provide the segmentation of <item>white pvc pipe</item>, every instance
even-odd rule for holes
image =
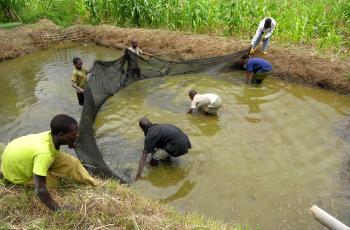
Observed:
[[[350,230],[350,228],[332,216],[317,206],[315,205],[313,205],[310,209],[315,219],[323,225],[327,227],[328,229],[333,230]]]

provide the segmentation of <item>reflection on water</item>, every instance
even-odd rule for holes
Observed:
[[[200,135],[208,136],[213,136],[219,132],[220,130],[219,121],[219,117],[216,115],[208,115],[210,116],[200,113],[197,114],[192,116],[188,116],[189,121],[193,124],[200,130]],[[186,110],[182,110],[182,114],[184,111]]]
[[[172,186],[177,184],[181,181],[185,179],[189,172],[189,169],[186,169],[180,166],[178,162],[178,159],[172,159],[172,162],[168,162],[160,164],[159,166],[154,169],[156,170],[150,170],[147,176],[143,178],[151,182],[154,186],[159,187],[165,187]],[[165,181],[164,178],[168,178]]]
[[[188,180],[187,179],[175,193],[165,198],[160,199],[159,201],[161,201],[163,203],[169,203],[175,201],[188,195],[192,190],[195,186],[195,182],[191,182]]]
[[[143,146],[144,136],[137,123],[140,117],[146,116],[152,121],[158,123],[170,123],[179,127],[189,135],[193,147],[189,153],[168,164],[145,168],[142,180],[131,186],[144,194],[162,202],[171,204],[181,211],[194,211],[221,219],[231,223],[240,223],[252,226],[258,225],[263,229],[320,229],[307,210],[312,204],[316,204],[350,225],[349,173],[344,169],[349,159],[349,141],[346,121],[350,113],[350,99],[344,96],[274,80],[268,79],[260,86],[251,86],[243,85],[243,73],[231,73],[218,76],[192,75],[144,80],[132,84],[107,101],[98,115],[95,125],[98,143],[110,168],[129,168],[135,173]],[[70,75],[73,67],[71,61],[74,56],[82,57],[88,69],[95,58],[109,60],[116,58],[118,54],[113,50],[95,46],[86,46],[40,52],[0,63],[0,142],[5,142],[20,135],[47,130],[51,117],[58,113],[67,113],[79,119],[81,111],[70,82]],[[188,90],[195,88],[201,93],[212,92],[223,97],[224,103],[217,116],[207,116],[200,114],[191,115],[185,114],[191,102],[188,96]]]

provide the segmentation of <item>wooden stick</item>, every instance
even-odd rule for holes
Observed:
[[[332,216],[317,206],[315,205],[313,205],[310,209],[314,217],[317,221],[331,230],[350,230],[350,228]]]

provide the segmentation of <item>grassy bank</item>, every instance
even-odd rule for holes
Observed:
[[[74,211],[55,213],[48,210],[39,200],[35,195],[32,189],[23,189],[23,187],[13,186],[5,187],[0,184],[0,229],[71,229],[75,228],[82,229],[243,229],[233,225],[225,225],[215,221],[209,220],[197,215],[181,215],[177,213],[171,208],[145,198],[128,188],[113,181],[101,181],[101,185],[95,189],[88,186],[80,186],[69,183],[56,191],[51,191],[55,199],[62,205],[70,205],[76,208]]]
[[[48,18],[60,25],[67,26],[78,20],[85,23],[96,24],[105,23],[127,27],[139,26],[140,27],[161,28],[222,35],[228,35],[248,39],[253,35],[260,20],[266,16],[273,16],[277,21],[278,25],[274,35],[274,40],[296,44],[314,45],[322,49],[330,49],[336,52],[348,52],[350,45],[350,0],[322,0],[318,1],[300,0],[257,0],[253,1],[239,0],[122,0],[79,0],[75,1],[65,0],[8,0],[1,3],[3,9],[0,14],[0,22],[21,21],[25,23],[32,22],[42,18]]]
[[[114,181],[108,180],[103,181],[99,179],[99,186],[95,187],[79,185],[67,180],[61,182],[60,189],[50,191],[56,201],[62,206],[69,206],[74,209],[70,211],[54,213],[46,208],[36,196],[34,192],[33,188],[25,188],[22,186],[5,186],[0,184],[0,229],[106,229],[195,229],[231,229],[238,230],[243,229],[239,226],[235,225],[228,225],[193,214],[189,215],[180,215],[169,206],[164,205],[146,198],[129,188]],[[4,145],[0,144],[0,164]]]

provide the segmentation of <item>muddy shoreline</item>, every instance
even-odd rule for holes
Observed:
[[[203,35],[195,35],[163,30],[117,28],[112,26],[97,26],[77,25],[64,29],[47,20],[42,20],[37,23],[18,27],[10,30],[0,29],[0,61],[10,59],[40,50],[45,49],[55,44],[69,41],[86,43],[89,42],[108,47],[112,47],[118,49],[122,49],[129,45],[130,38],[137,38],[142,49],[147,52],[176,59],[191,59],[209,57],[227,54],[248,48],[249,42],[226,38]],[[295,47],[291,48],[285,47],[278,47],[277,44],[272,43],[269,50],[269,54],[264,57],[273,64],[274,69],[273,74],[276,78],[323,89],[334,91],[343,94],[350,94],[350,60],[329,60],[325,58],[319,57],[312,52],[307,52],[304,47]]]

